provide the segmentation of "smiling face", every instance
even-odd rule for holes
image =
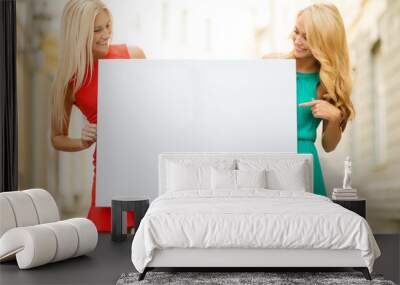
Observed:
[[[306,58],[311,57],[313,56],[307,42],[307,36],[305,30],[303,19],[303,15],[301,13],[297,18],[295,27],[293,32],[292,37],[294,48],[293,50],[295,58]]]
[[[93,56],[96,58],[100,58],[104,57],[107,53],[109,49],[110,41],[112,33],[112,26],[110,14],[107,10],[103,10],[96,16],[94,25],[93,44],[92,48],[93,52]]]

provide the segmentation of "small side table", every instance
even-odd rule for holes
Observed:
[[[134,213],[135,233],[138,228],[140,223],[146,212],[149,206],[149,199],[146,197],[112,197],[112,241],[124,241],[127,237],[127,211],[133,211]]]
[[[333,202],[338,204],[345,208],[354,212],[361,216],[361,217],[366,218],[366,201],[365,199],[345,200],[340,200],[332,199]]]

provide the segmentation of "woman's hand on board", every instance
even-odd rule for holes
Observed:
[[[97,126],[96,124],[88,123],[83,127],[81,134],[81,144],[84,149],[89,148],[93,143],[97,141]]]
[[[311,107],[311,109],[312,113],[315,118],[319,118],[330,121],[331,122],[335,122],[340,123],[342,118],[342,115],[341,110],[330,103],[324,100],[323,100],[318,99],[310,101],[298,105],[301,107]]]

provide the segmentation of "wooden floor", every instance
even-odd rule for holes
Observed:
[[[15,261],[0,264],[0,285],[13,284],[115,284],[119,277],[122,273],[135,271],[131,262],[130,253],[132,238],[120,243],[112,242],[109,234],[100,234],[97,249],[88,255],[51,264],[28,270],[19,270]],[[383,274],[385,278],[393,281],[396,283],[400,283],[400,234],[395,235],[374,235],[382,252],[382,256],[375,262],[374,272]]]

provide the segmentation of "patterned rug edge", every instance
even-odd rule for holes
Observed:
[[[284,284],[288,285],[309,284],[316,284],[339,285],[352,284],[357,285],[361,284],[378,285],[397,285],[389,280],[385,280],[381,274],[371,274],[372,281],[366,280],[361,272],[185,272],[170,272],[152,271],[147,273],[144,280],[138,281],[139,273],[135,272],[123,273],[117,281],[116,285],[140,285],[155,284],[160,285],[169,284],[173,285],[178,284],[207,284],[220,285],[249,284],[264,284],[269,285]]]

